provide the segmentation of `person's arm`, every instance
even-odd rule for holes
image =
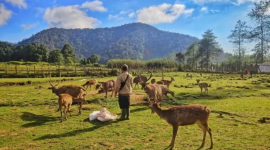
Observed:
[[[116,93],[119,91],[121,84],[120,76],[119,75],[116,81],[115,92]]]

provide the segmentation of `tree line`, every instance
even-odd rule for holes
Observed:
[[[15,46],[9,43],[5,42],[0,42],[0,62],[16,61],[20,61],[27,62],[27,61],[34,62],[47,62],[56,64],[60,65],[65,64],[73,64],[78,62],[78,59],[76,55],[73,47],[69,44],[65,44],[62,49],[55,49],[50,51],[46,45],[42,44],[34,44],[36,43],[31,44]],[[84,65],[97,63],[99,60],[99,56],[95,54],[88,58],[84,58],[79,62]]]

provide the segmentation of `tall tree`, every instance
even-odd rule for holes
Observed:
[[[61,51],[62,54],[64,58],[64,62],[67,64],[70,64],[76,62],[76,58],[73,47],[69,44],[65,44],[62,50]]]
[[[236,48],[235,51],[237,57],[238,55],[238,60],[237,66],[239,72],[241,70],[242,62],[242,58],[246,50],[244,46],[244,42],[245,44],[248,36],[248,32],[249,27],[246,24],[246,22],[242,22],[241,20],[238,20],[234,30],[231,30],[232,33],[227,37],[231,40],[229,42],[233,43]]]
[[[99,63],[97,62],[101,59],[100,58],[97,54],[95,54],[91,55],[88,59],[88,62],[89,60],[92,64],[97,63]]]
[[[197,61],[196,56],[198,52],[198,42],[196,42],[198,41],[194,42],[189,46],[188,47],[185,53],[185,56],[187,56],[187,63],[191,63],[192,69],[194,69],[196,62]]]
[[[203,34],[203,38],[199,41],[198,46],[198,53],[196,57],[201,59],[201,64],[205,63],[207,71],[209,67],[210,61],[213,59],[220,55],[219,54],[223,52],[223,51],[220,47],[217,41],[216,40],[216,36],[215,38],[213,31],[209,29]]]
[[[10,44],[5,42],[0,42],[0,62],[4,62],[9,61],[11,60],[11,56],[13,52],[14,49],[13,45]]]
[[[183,53],[180,52],[176,53],[175,57],[176,55],[176,60],[181,63],[183,63],[185,60],[185,55]]]
[[[255,20],[256,26],[252,29],[251,34],[251,36],[250,37],[252,41],[259,42],[256,44],[256,48],[257,50],[259,44],[260,48],[260,52],[256,50],[257,54],[256,54],[259,58],[259,62],[262,63],[264,62],[264,54],[265,54],[269,51],[267,43],[269,42],[270,34],[270,16],[269,11],[270,1],[261,1],[258,3],[254,3],[255,7],[248,15],[254,22]]]
[[[50,51],[49,55],[49,59],[47,60],[51,63],[54,63],[59,65],[63,64],[64,60],[64,59],[61,53],[61,50],[57,49]]]

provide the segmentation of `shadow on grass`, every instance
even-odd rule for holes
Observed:
[[[89,128],[83,129],[74,130],[66,133],[53,135],[51,134],[45,135],[38,138],[34,139],[34,141],[41,140],[57,138],[61,138],[66,137],[75,136],[82,133],[89,132],[93,131],[100,128],[105,127],[112,124],[120,122],[120,121],[116,120],[118,121],[103,122],[97,121],[99,120],[91,121],[90,123],[89,118],[87,118],[83,120],[85,121],[83,122],[88,122],[93,125],[95,126]]]
[[[21,119],[24,121],[30,121],[32,122],[22,125],[22,127],[32,127],[44,125],[47,121],[48,122],[59,120],[55,117],[50,117],[42,115],[38,115],[28,112],[23,112],[23,116],[22,114]]]

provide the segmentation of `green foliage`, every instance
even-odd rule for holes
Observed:
[[[55,49],[56,50],[52,50],[49,54],[49,57],[48,62],[53,63],[60,65],[63,64],[64,60],[63,56],[61,52],[61,50]]]
[[[85,65],[89,64],[87,59],[86,58],[82,58],[84,59],[81,59],[80,64]]]
[[[176,60],[181,63],[183,63],[185,60],[185,55],[183,53],[179,52],[176,54]]]
[[[61,51],[61,53],[63,56],[65,64],[72,64],[76,62],[76,55],[75,55],[73,47],[69,44],[65,44]]]
[[[201,65],[203,65],[205,63],[206,67],[207,71],[210,65],[211,60],[218,57],[223,51],[218,44],[217,40],[216,42],[216,38],[213,33],[212,30],[208,30],[203,34],[203,38],[199,41],[198,45],[199,45],[198,53],[196,57],[197,59],[198,57],[201,61]]]
[[[187,64],[188,64],[190,65],[191,63],[191,68],[194,69],[195,65],[196,63],[197,65],[197,61],[196,57],[198,54],[198,42],[193,42],[187,49],[185,53],[186,58],[187,57],[186,61],[187,59]]]
[[[10,44],[6,42],[1,42],[0,40],[0,62],[6,62],[11,60],[11,56],[12,54],[14,49],[13,45]]]
[[[98,62],[100,59],[100,57],[96,54],[94,54],[87,59],[87,60],[93,64],[98,63]]]
[[[62,49],[63,45],[67,43],[73,46],[76,51],[76,55],[82,55],[87,58],[93,54],[100,54],[100,63],[106,63],[110,59],[132,59],[147,60],[155,58],[160,58],[168,55],[170,51],[183,51],[193,42],[198,40],[198,38],[187,35],[175,33],[168,32],[159,30],[152,26],[146,24],[138,23],[132,23],[117,27],[109,28],[87,29],[65,29],[51,28],[40,32],[27,39],[24,40],[18,43],[19,45],[35,43],[41,44],[45,44],[51,49]]]
[[[249,38],[253,41],[257,42],[254,49],[256,60],[260,62],[258,63],[263,63],[264,61],[264,56],[269,50],[269,46],[268,44],[270,36],[269,24],[270,18],[269,11],[270,11],[269,7],[270,5],[270,1],[261,1],[257,3],[254,3],[255,8],[251,10],[251,11],[248,15],[252,20],[255,24],[255,27],[251,30],[251,34]]]
[[[28,45],[22,45],[18,46],[15,48],[13,54],[12,52],[11,60],[19,61],[21,60],[26,61],[39,62],[43,61],[47,62],[48,61],[49,51],[46,45],[42,44],[41,45],[35,44],[30,44]]]

